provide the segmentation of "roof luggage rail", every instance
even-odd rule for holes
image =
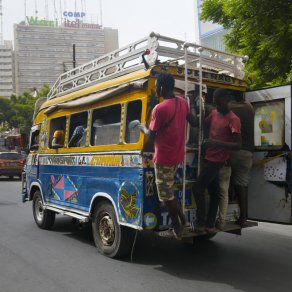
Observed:
[[[48,99],[52,99],[98,83],[136,71],[147,68],[146,60],[149,66],[153,66],[158,60],[161,62],[176,60],[181,60],[185,63],[185,47],[187,47],[188,53],[187,58],[187,62],[193,65],[188,68],[199,68],[199,62],[206,67],[237,78],[243,78],[244,61],[248,58],[243,56],[227,53],[201,46],[197,44],[187,43],[183,41],[168,37],[152,32],[148,37],[139,40],[127,46],[123,47],[73,69],[60,75],[48,94]]]

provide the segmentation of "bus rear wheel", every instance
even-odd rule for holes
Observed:
[[[128,255],[132,247],[134,236],[133,229],[119,225],[117,221],[115,212],[114,208],[110,202],[102,201],[96,206],[93,214],[92,223],[92,229],[94,241],[97,248],[100,253],[111,258],[123,257],[122,256]]]
[[[44,209],[42,197],[40,193],[40,191],[36,190],[33,196],[33,205],[32,203],[33,213],[34,219],[38,227],[42,229],[51,229],[55,221],[55,212],[48,210]]]

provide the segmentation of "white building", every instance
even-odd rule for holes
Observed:
[[[76,66],[83,64],[118,48],[118,30],[109,28],[102,28],[96,24],[87,24],[78,20],[72,21],[67,20],[60,26],[53,21],[38,20],[32,17],[27,18],[26,22],[14,26],[14,33],[15,55],[15,75],[16,93],[19,94],[25,91],[31,91],[35,88],[39,90],[46,84],[53,85],[57,79],[59,75],[73,68],[73,43],[76,47]]]
[[[0,97],[10,97],[14,90],[13,83],[13,53],[12,42],[10,41],[4,41],[4,45],[0,45]]]
[[[225,51],[223,39],[224,35],[228,33],[229,32],[222,27],[222,26],[215,23],[209,22],[204,22],[200,20],[200,9],[201,3],[205,0],[195,0],[195,13],[196,13],[195,17],[197,25],[198,36],[200,44],[204,46],[208,47],[222,51]]]

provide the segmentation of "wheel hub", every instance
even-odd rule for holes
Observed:
[[[112,245],[113,241],[114,243],[115,234],[114,223],[112,219],[109,214],[105,213],[107,214],[103,214],[99,224],[99,231],[100,237],[104,245],[108,245],[106,246]]]
[[[43,205],[41,199],[38,199],[35,205],[35,212],[37,220],[40,222],[43,220],[44,212]]]

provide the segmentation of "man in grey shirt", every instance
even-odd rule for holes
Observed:
[[[244,99],[243,95],[239,95],[235,97],[235,101],[230,102],[229,106],[232,111],[240,118],[241,124],[242,145],[241,150],[233,151],[230,154],[230,163],[232,171],[231,177],[234,187],[235,192],[237,196],[239,203],[240,210],[240,214],[239,218],[237,222],[241,227],[244,226],[247,219],[247,204],[248,188],[249,176],[250,170],[252,166],[252,154],[254,146],[254,110],[252,106],[249,102]]]

